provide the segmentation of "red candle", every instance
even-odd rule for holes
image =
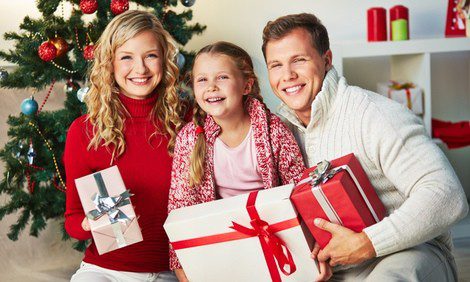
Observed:
[[[409,9],[404,6],[400,5],[397,5],[389,9],[390,24],[389,28],[390,32],[389,39],[392,40],[392,22],[395,20],[399,19],[403,19],[407,21],[407,31],[408,31],[407,35],[407,39],[409,39],[410,30],[409,27],[409,15],[408,10]]]
[[[367,10],[368,37],[368,41],[387,41],[386,18],[386,10],[381,7],[373,7]]]

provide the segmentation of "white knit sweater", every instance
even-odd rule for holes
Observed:
[[[388,216],[378,223],[364,230],[374,246],[377,256],[384,256],[429,241],[442,249],[444,254],[452,261],[452,245],[449,228],[468,213],[468,205],[462,187],[450,164],[442,152],[427,135],[420,119],[403,106],[375,93],[356,87],[348,86],[344,77],[339,77],[333,67],[326,75],[322,88],[312,103],[311,120],[307,127],[301,124],[293,111],[284,104],[280,106],[279,112],[293,132],[301,148],[306,164],[310,167],[323,160],[331,160],[353,152],[359,160],[388,212]]]

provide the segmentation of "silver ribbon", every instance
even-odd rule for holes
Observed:
[[[316,169],[310,173],[308,177],[299,182],[298,185],[309,183],[312,185],[312,192],[314,196],[327,216],[330,221],[334,223],[343,225],[341,220],[332,206],[328,199],[324,194],[321,188],[321,184],[325,183],[332,178],[339,172],[344,170],[344,171],[348,172],[365,202],[369,210],[377,223],[380,221],[376,213],[364,192],[359,182],[352,171],[349,166],[345,165],[340,166],[335,168],[331,168],[331,163],[325,160],[318,163]]]
[[[130,204],[129,197],[133,195],[127,190],[118,196],[112,197],[113,196],[104,197],[97,193],[92,196],[92,201],[94,202],[96,209],[92,210],[87,213],[87,217],[92,220],[97,220],[103,216],[107,214],[111,223],[120,222],[126,223],[131,220],[118,208]]]
[[[92,197],[92,200],[95,205],[96,209],[90,211],[86,214],[87,218],[93,220],[97,220],[103,216],[107,215],[111,224],[112,229],[115,236],[118,247],[123,247],[127,245],[127,243],[123,235],[119,221],[127,224],[131,219],[123,212],[119,208],[126,205],[130,204],[130,196],[134,195],[127,190],[117,196],[109,196],[106,188],[104,182],[100,173],[95,173],[94,176],[97,185],[99,193],[95,193]]]

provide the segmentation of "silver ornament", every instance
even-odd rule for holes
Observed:
[[[4,68],[0,68],[0,81],[2,81],[6,79],[7,79],[9,74],[8,73]]]
[[[179,70],[182,71],[183,68],[185,64],[185,58],[183,54],[182,53],[178,53],[176,56],[176,65],[177,65]]]
[[[193,6],[196,0],[181,0],[181,2],[185,7],[189,7]]]
[[[22,153],[23,147],[24,147],[22,142],[19,142],[18,146],[18,150],[15,155],[15,157],[18,159],[21,155],[21,151]]]
[[[77,92],[77,97],[80,102],[83,102],[86,95],[89,90],[89,88],[87,85],[86,87],[80,88]]]
[[[31,166],[32,165],[34,161],[34,157],[36,157],[36,153],[35,152],[32,144],[31,143],[27,154],[28,162]]]

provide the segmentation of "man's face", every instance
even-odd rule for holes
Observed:
[[[285,36],[277,40],[272,40],[267,43],[266,48],[266,59],[270,84],[275,94],[290,108],[295,112],[304,125],[308,124],[310,120],[311,105],[316,96],[321,89],[326,72],[331,68],[332,55],[330,49],[322,56],[312,45],[311,38],[308,32],[302,28],[298,28],[293,30]]]

